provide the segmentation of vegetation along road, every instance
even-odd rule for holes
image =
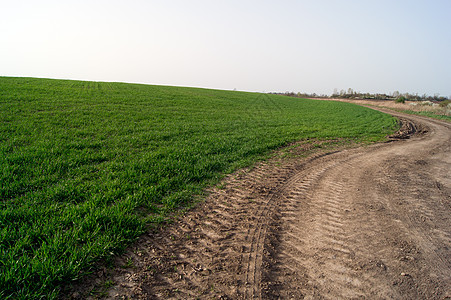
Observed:
[[[214,189],[205,203],[162,232],[146,235],[116,263],[123,266],[96,278],[109,286],[102,291],[108,297],[165,298],[274,299],[348,299],[352,298],[441,299],[451,296],[451,222],[450,218],[451,200],[451,123],[415,116],[399,115],[404,124],[393,142],[333,152],[319,152],[307,158],[298,158],[296,154],[305,152],[311,145],[300,144],[292,148],[289,157],[276,156],[252,169],[242,170],[228,177],[220,188]]]

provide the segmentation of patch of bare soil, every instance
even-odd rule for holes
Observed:
[[[308,158],[274,158],[251,169],[239,171],[225,180],[224,188],[214,188],[207,200],[175,223],[158,232],[145,235],[116,262],[116,268],[100,270],[86,291],[95,286],[102,293],[91,294],[91,298],[101,295],[113,299],[304,299],[394,298],[399,299],[444,299],[451,296],[451,125],[445,122],[398,114],[405,123],[403,138],[394,142],[332,152],[319,152]],[[84,298],[88,295],[82,289],[66,294],[68,298]],[[301,154],[306,148],[315,146],[299,145],[298,150]]]
[[[408,119],[403,118],[399,118],[399,122],[400,128],[397,132],[388,137],[392,140],[403,139],[407,139],[416,134],[423,134],[427,132],[427,127],[426,127],[420,123],[416,123]]]

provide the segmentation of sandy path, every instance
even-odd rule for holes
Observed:
[[[287,195],[289,207],[281,210],[280,217],[272,230],[275,242],[270,264],[270,277],[273,281],[266,296],[286,298],[331,299],[369,298],[376,299],[441,299],[449,295],[451,287],[451,189],[450,125],[435,121],[417,120],[429,126],[429,134],[403,142],[341,153],[298,182],[295,189]]]
[[[318,153],[309,158],[275,159],[260,164],[251,170],[243,170],[229,177],[225,188],[213,190],[205,203],[159,233],[146,235],[116,263],[122,267],[100,271],[96,280],[99,286],[112,285],[106,292],[107,298],[170,299],[277,299],[348,299],[352,298],[403,299],[443,299],[451,295],[451,124],[414,116],[403,116],[428,128],[428,133],[415,135],[405,140],[330,153]],[[71,296],[83,297],[83,293],[77,292]],[[299,150],[304,150],[309,145],[301,145]]]

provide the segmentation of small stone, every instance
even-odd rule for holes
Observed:
[[[407,273],[402,272],[400,275],[403,276],[409,276],[409,274]]]

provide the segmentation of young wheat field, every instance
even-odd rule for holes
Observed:
[[[105,261],[118,254],[148,228],[164,221],[172,214],[193,204],[193,195],[200,195],[206,187],[216,184],[225,174],[263,158],[273,150],[300,140],[334,140],[360,142],[380,141],[395,129],[398,123],[391,116],[352,104],[327,101],[319,101],[256,93],[148,85],[23,78],[0,77],[0,299],[57,298],[62,285],[78,279],[91,271],[95,263]]]

